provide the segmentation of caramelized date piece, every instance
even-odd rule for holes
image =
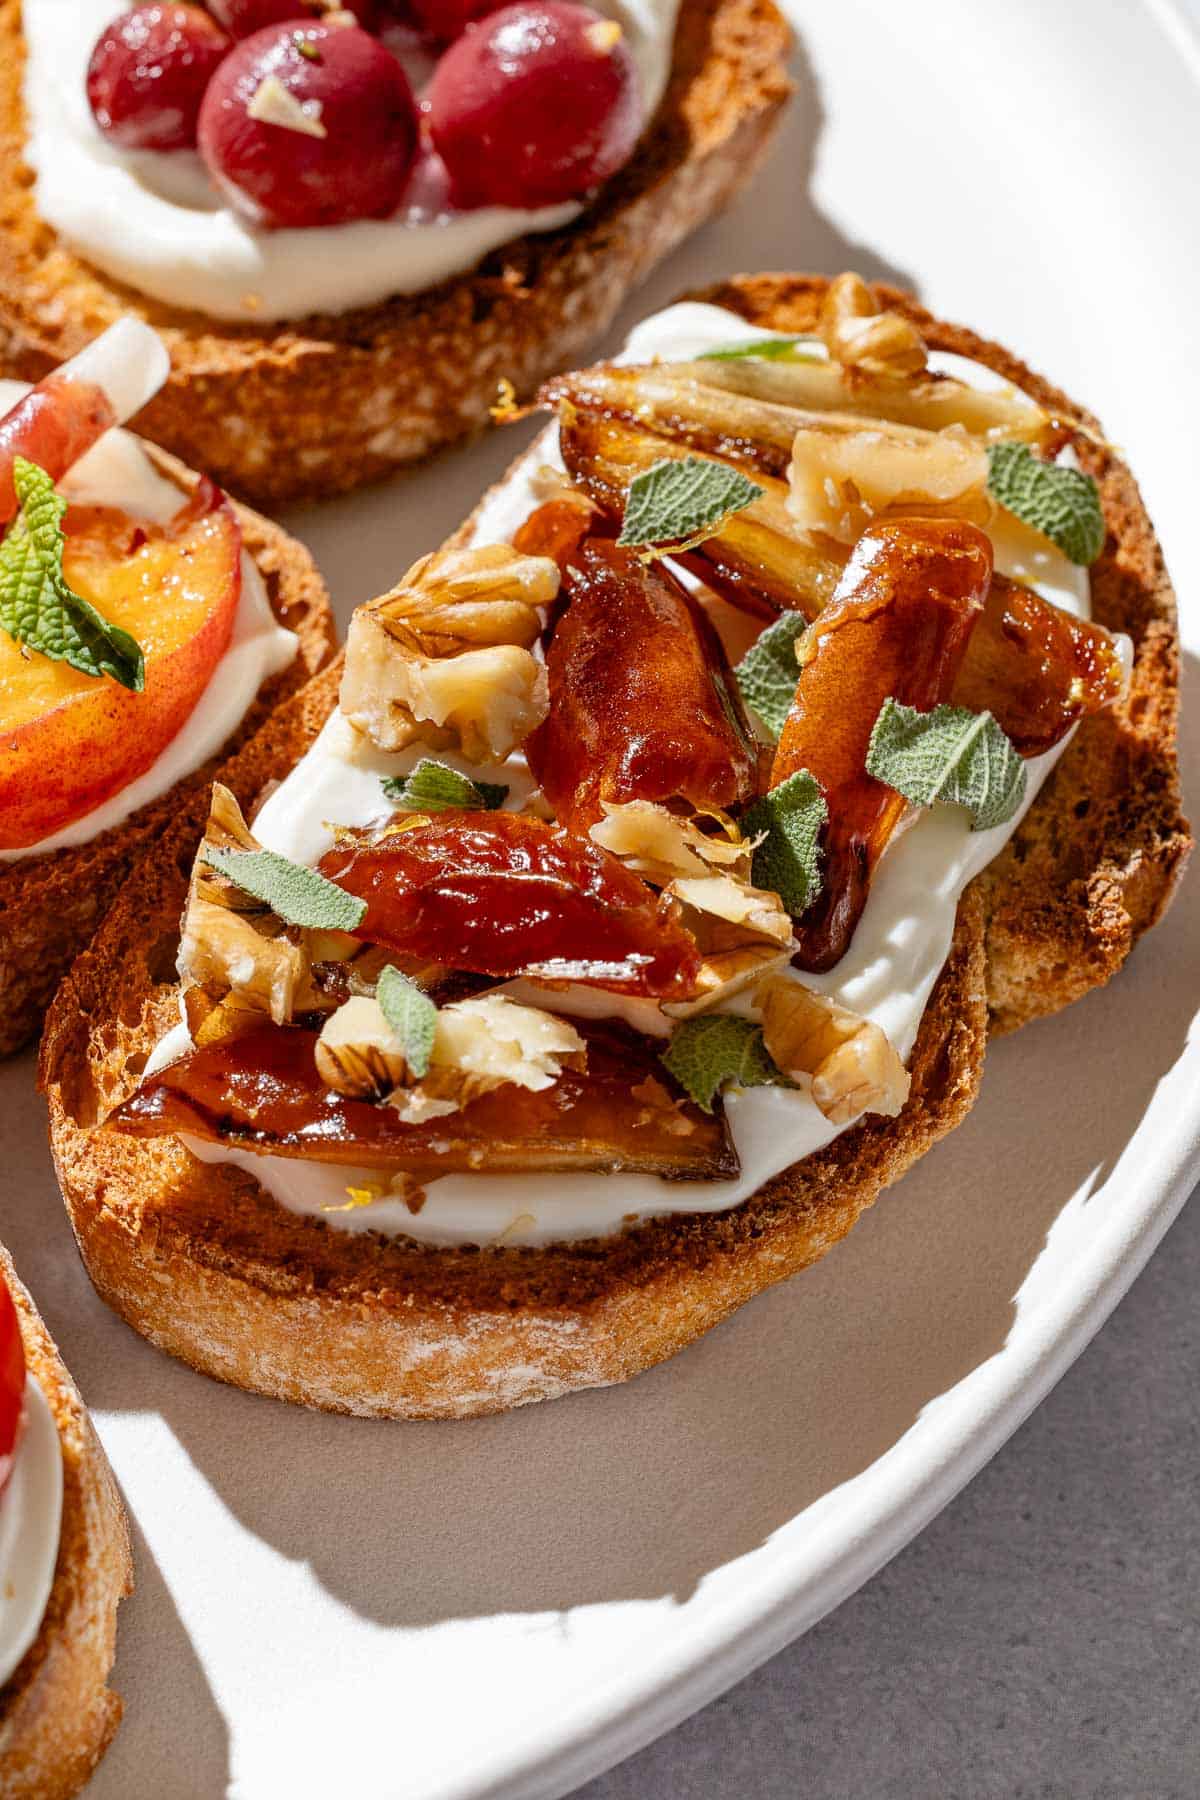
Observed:
[[[797,429],[813,420],[813,413],[725,393],[673,365],[632,368],[600,365],[554,378],[538,391],[537,404],[548,408],[565,404],[572,410],[666,437],[692,451],[736,461],[750,473],[786,481]]]
[[[514,813],[462,811],[440,815],[408,829],[350,833],[320,861],[320,872],[368,904],[356,936],[401,952],[493,977],[532,976],[586,982],[624,993],[678,999],[691,993],[701,960],[693,936],[679,923],[673,901],[659,897],[602,847],[538,818]]]
[[[525,744],[529,762],[560,822],[581,833],[603,816],[602,802],[686,800],[693,809],[730,808],[753,797],[757,758],[722,646],[705,613],[670,572],[605,539],[586,540],[566,572],[567,604],[547,654],[549,716]]]
[[[822,838],[822,891],[796,925],[796,967],[826,971],[844,955],[865,902],[872,872],[907,803],[894,790],[865,772],[870,735],[881,708],[889,696],[925,712],[949,698],[991,580],[992,550],[985,533],[962,521],[915,520],[891,522],[865,534],[857,545],[835,598],[809,629],[796,695],[777,748],[771,776],[772,787],[805,768],[821,783],[829,812]]]
[[[108,1127],[142,1139],[181,1131],[218,1143],[295,1158],[403,1171],[421,1180],[462,1172],[636,1171],[681,1180],[729,1179],[738,1174],[738,1161],[721,1112],[710,1117],[669,1090],[656,1043],[614,1022],[573,1021],[587,1043],[587,1069],[565,1071],[553,1086],[535,1093],[508,1083],[475,1100],[459,1112],[419,1125],[405,1125],[393,1108],[343,1096],[325,1087],[315,1071],[316,1032],[266,1023],[246,1035],[192,1051],[152,1076],[110,1116]]]
[[[952,698],[955,704],[977,711],[990,710],[1022,756],[1030,757],[1048,751],[1083,717],[1119,699],[1126,679],[1114,638],[1104,627],[1073,616],[1015,580],[997,575],[972,637]]]
[[[733,605],[767,620],[788,609],[814,613],[833,595],[847,552],[833,556],[797,536],[787,506],[787,483],[738,458],[726,456],[749,472],[765,491],[751,506],[727,519],[714,537],[676,558],[700,576]],[[569,406],[560,423],[560,443],[566,467],[592,503],[619,525],[633,479],[664,459],[681,459],[694,453],[685,442],[633,428],[622,421]]]
[[[1015,580],[997,576],[969,644],[953,703],[975,710],[990,710],[1022,755],[1033,756],[1052,748],[1079,719],[1117,699],[1125,679],[1112,635],[1100,625],[1078,619]],[[678,558],[733,606],[763,617],[794,609],[812,620],[830,600],[845,568],[848,551],[830,538],[798,538],[786,506],[786,485],[766,473],[762,454],[744,455],[727,439],[722,454],[752,475],[767,491],[753,506],[725,521],[716,536]],[[635,429],[623,421],[575,407],[560,428],[566,466],[593,501],[619,520],[633,477],[665,456],[691,455],[688,445]]]

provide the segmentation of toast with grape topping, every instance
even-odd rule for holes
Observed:
[[[349,490],[484,427],[502,378],[527,396],[544,376],[572,361],[606,327],[629,291],[698,225],[729,202],[760,164],[791,88],[783,65],[789,31],[771,0],[682,0],[669,87],[630,161],[606,183],[573,224],[505,245],[471,270],[425,292],[354,310],[272,326],[231,324],[143,298],[73,255],[37,215],[30,172],[21,160],[26,133],[21,84],[23,56],[19,0],[0,2],[0,360],[12,372],[34,380],[122,312],[135,311],[152,323],[170,347],[173,377],[136,423],[143,433],[251,501],[271,504]]]
[[[1090,419],[1004,348],[932,317],[903,293],[851,285],[851,314],[879,314],[878,331],[904,356],[914,342],[970,358],[1010,382],[1048,421],[1067,422],[1077,461],[1095,480],[1101,530],[1090,572],[1092,642],[1125,633],[1132,642],[1132,673],[1119,698],[1079,706],[1086,679],[1062,686],[1063,721],[1084,715],[1049,779],[998,855],[962,892],[948,955],[926,1003],[904,1072],[881,1106],[726,1210],[653,1217],[610,1235],[524,1247],[501,1241],[453,1246],[339,1228],[276,1203],[247,1167],[218,1160],[242,1103],[233,1086],[201,1105],[199,1087],[184,1088],[193,1134],[213,1138],[202,1161],[176,1134],[145,1122],[172,1082],[142,1080],[151,1049],[179,1017],[180,995],[170,972],[204,800],[132,880],[97,938],[74,967],[49,1014],[40,1060],[56,1168],[85,1263],[100,1295],[148,1339],[216,1378],[309,1406],[375,1416],[456,1417],[485,1413],[625,1379],[677,1352],[758,1292],[824,1256],[886,1187],[966,1115],[977,1094],[988,1036],[1057,1010],[1110,978],[1168,903],[1191,846],[1180,804],[1175,751],[1178,657],[1174,599],[1160,549],[1131,474]],[[333,667],[277,713],[220,777],[241,796],[270,787],[294,767],[338,704],[339,669]],[[774,275],[734,279],[699,296],[761,329],[805,335],[821,329],[835,289],[823,278]],[[348,831],[321,867],[354,872],[362,836]],[[1005,642],[976,672],[1002,704]],[[327,1142],[350,1114],[327,1093]],[[686,1095],[663,1088],[658,1093],[691,1130]],[[863,399],[849,368],[834,372],[845,402]],[[253,844],[236,817],[221,843]],[[563,378],[562,392],[574,391],[604,370]],[[237,1141],[265,1147],[272,1121]],[[978,547],[977,527],[962,524],[960,541]],[[390,850],[377,840],[360,868]],[[119,1110],[136,1134],[113,1126]],[[400,852],[411,826],[398,820]]]
[[[114,824],[84,841],[0,861],[0,1055],[12,1054],[37,1035],[47,1003],[63,973],[87,941],[133,865],[178,814],[187,795],[207,787],[216,759],[212,758]],[[289,664],[266,678],[221,755],[252,737],[274,707],[298,691],[332,657],[335,629],[326,589],[307,551],[277,525],[238,503],[230,502],[243,549],[259,570],[275,620],[296,635],[296,653]],[[202,481],[167,453],[147,444],[145,448],[157,471],[180,489],[181,507]],[[96,742],[86,752],[97,767],[104,753]]]
[[[8,1286],[17,1308],[27,1367],[49,1404],[61,1443],[64,1479],[61,1535],[53,1584],[39,1634],[0,1693],[0,1792],[9,1800],[67,1800],[83,1788],[108,1747],[121,1719],[122,1700],[106,1686],[114,1658],[118,1604],[134,1587],[126,1517],[112,1473],[79,1394],[27,1292],[18,1281],[8,1254],[0,1245],[0,1281]]]

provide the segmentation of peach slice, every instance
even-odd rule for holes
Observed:
[[[204,480],[182,510],[165,526],[104,507],[73,508],[65,518],[64,572],[73,588],[140,642],[145,656],[145,690],[137,695],[110,679],[88,676],[38,653],[29,653],[0,632],[0,849],[26,849],[81,818],[146,771],[185,724],[229,644],[241,589],[241,532],[228,500],[212,483]]]

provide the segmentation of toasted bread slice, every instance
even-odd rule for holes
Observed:
[[[571,362],[609,324],[626,295],[688,234],[735,195],[761,162],[790,87],[783,64],[789,33],[772,0],[682,0],[668,90],[634,157],[576,222],[560,230],[519,240],[486,257],[478,267],[429,291],[365,308],[268,327],[231,325],[149,300],[98,272],[71,253],[37,217],[30,174],[21,161],[25,137],[19,0],[0,0],[0,362],[35,380],[124,312],[134,310],[154,325],[171,349],[171,381],[137,420],[140,430],[231,489],[261,503],[330,495],[380,476],[484,426],[503,377],[525,396],[547,375]]]
[[[79,1394],[27,1292],[18,1281],[8,1254],[0,1245],[0,1281],[6,1281],[18,1309],[28,1370],[39,1384],[54,1417],[62,1447],[64,1478],[62,1528],[54,1581],[39,1635],[0,1694],[0,1793],[10,1800],[66,1800],[85,1785],[112,1739],[122,1716],[122,1702],[106,1685],[114,1659],[118,1602],[134,1587],[126,1516],[111,1470]]]
[[[332,656],[335,642],[333,621],[326,589],[307,550],[270,521],[235,503],[244,545],[261,572],[275,616],[298,636],[297,654],[290,665],[264,682],[254,703],[221,753],[120,823],[79,845],[0,863],[0,1056],[11,1054],[37,1035],[46,1005],[63,974],[90,937],[136,860],[179,812],[185,793],[206,790],[216,765],[254,735],[275,706],[298,691]],[[187,493],[197,478],[166,453],[147,446],[158,469]]]
[[[1002,857],[963,894],[951,954],[926,1010],[911,1063],[912,1095],[899,1119],[868,1118],[725,1213],[668,1217],[605,1239],[535,1248],[445,1249],[342,1232],[277,1206],[247,1172],[198,1162],[176,1138],[134,1142],[96,1126],[136,1086],[152,1043],[176,1019],[176,990],[165,983],[202,803],[169,841],[171,851],[144,864],[64,986],[48,1018],[41,1063],[57,1171],[86,1265],[101,1295],[145,1336],[202,1370],[250,1389],[320,1407],[373,1415],[439,1417],[485,1413],[628,1377],[678,1351],[756,1293],[822,1257],[884,1189],[966,1114],[977,1092],[989,1029],[1011,1029],[1107,980],[1167,904],[1191,843],[1179,807],[1175,746],[1177,648],[1174,600],[1154,533],[1128,469],[1101,447],[1088,452],[1101,488],[1110,536],[1091,577],[1095,617],[1135,640],[1132,690],[1116,710],[1087,720]],[[252,793],[292,766],[336,701],[337,671],[331,668],[269,722],[225,776],[239,793]],[[782,275],[736,280],[701,295],[770,328],[811,329],[825,283]],[[1051,407],[1063,399],[1004,349],[934,320],[902,296],[882,291],[918,319],[930,345],[986,362]]]

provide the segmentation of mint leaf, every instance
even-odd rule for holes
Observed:
[[[794,697],[800,671],[796,656],[796,641],[807,627],[807,620],[799,612],[785,612],[762,633],[737,666],[735,673],[739,688],[746,703],[774,738],[778,739]]]
[[[1003,507],[1050,539],[1076,564],[1087,566],[1095,561],[1103,549],[1106,531],[1097,483],[1089,474],[1036,458],[1026,443],[1002,442],[988,446],[988,490]]]
[[[710,1013],[679,1024],[660,1056],[665,1067],[694,1102],[706,1113],[712,1113],[715,1094],[728,1084],[744,1087],[764,1085],[791,1085],[767,1053],[760,1025],[736,1015]]]
[[[866,760],[867,771],[917,805],[930,806],[937,802],[963,805],[971,812],[972,830],[984,830],[1006,823],[1019,809],[1027,788],[1026,766],[990,712],[976,713],[944,704],[925,714],[888,698],[873,727]]]
[[[663,459],[635,477],[631,484],[618,545],[628,547],[684,544],[703,540],[731,514],[746,507],[765,491],[739,470],[705,458],[690,456],[679,459]]]
[[[48,474],[36,464],[18,455],[14,460],[13,481],[20,508],[0,543],[0,625],[17,643],[93,677],[108,676],[135,693],[144,690],[144,657],[140,646],[130,634],[108,621],[66,582],[62,565],[64,541],[60,523],[68,506]]]
[[[764,338],[718,346],[704,353],[696,360],[740,360],[744,359],[800,361],[810,362],[827,360],[821,353],[809,354],[796,348],[802,345],[819,345],[823,341],[813,334],[802,334],[797,336]]]
[[[437,1009],[433,1002],[409,979],[389,963],[380,973],[376,989],[376,997],[389,1026],[402,1045],[406,1063],[413,1074],[419,1079],[424,1077],[429,1068],[436,1029]]]
[[[430,813],[453,809],[492,810],[501,807],[509,791],[508,786],[475,781],[450,766],[435,759],[423,758],[406,776],[384,778],[382,784],[385,796],[398,806],[421,812]]]
[[[204,861],[234,883],[239,889],[269,906],[286,923],[307,928],[355,932],[365,912],[367,902],[345,891],[313,869],[294,863],[272,850],[245,850],[204,846]]]
[[[752,805],[743,816],[740,826],[747,837],[765,833],[752,858],[752,879],[755,886],[776,891],[789,914],[797,918],[816,900],[822,885],[819,867],[819,834],[829,814],[821,786],[807,770],[800,769]]]

